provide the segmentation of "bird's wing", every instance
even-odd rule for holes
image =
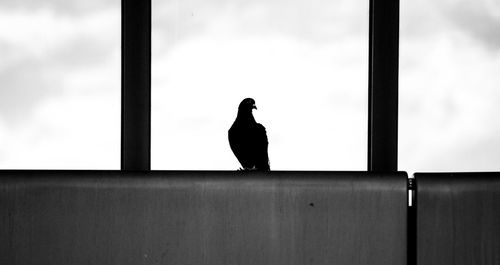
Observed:
[[[244,168],[252,168],[253,166],[251,155],[247,147],[248,144],[244,136],[244,132],[233,127],[228,131],[228,138],[231,149],[236,157],[240,163]]]
[[[268,152],[268,139],[265,127],[261,124],[257,124],[256,137],[256,149],[257,147],[256,154],[256,166],[258,169],[265,170],[270,170]]]

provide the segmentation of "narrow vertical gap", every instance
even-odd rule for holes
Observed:
[[[417,186],[416,188],[417,183],[415,178],[410,178],[408,184],[408,190],[411,196],[411,205],[408,206],[407,223],[407,265],[417,265],[417,197]]]

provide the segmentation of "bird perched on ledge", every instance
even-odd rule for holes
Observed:
[[[248,170],[269,171],[270,169],[268,154],[268,140],[265,127],[255,121],[252,113],[253,109],[257,109],[254,99],[250,98],[245,98],[239,105],[236,119],[228,132],[229,143],[232,151],[242,166],[242,170]]]

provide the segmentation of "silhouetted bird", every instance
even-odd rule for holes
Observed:
[[[228,132],[228,136],[231,149],[242,166],[244,170],[255,170],[268,171],[270,170],[268,154],[268,140],[265,127],[255,121],[252,112],[253,109],[257,109],[255,102],[252,98],[245,98],[240,104],[238,108],[238,113],[236,119]]]

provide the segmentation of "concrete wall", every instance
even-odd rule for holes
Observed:
[[[444,173],[440,174],[414,174],[417,181],[417,260],[419,265],[495,265],[500,264],[500,173]]]
[[[397,265],[406,264],[406,224],[407,198],[405,173],[371,174],[364,172],[281,172],[259,173],[227,172],[171,172],[125,173],[114,171],[0,171],[0,264],[43,264],[60,265],[83,264],[184,264],[237,265],[319,264],[358,265],[364,264]]]

